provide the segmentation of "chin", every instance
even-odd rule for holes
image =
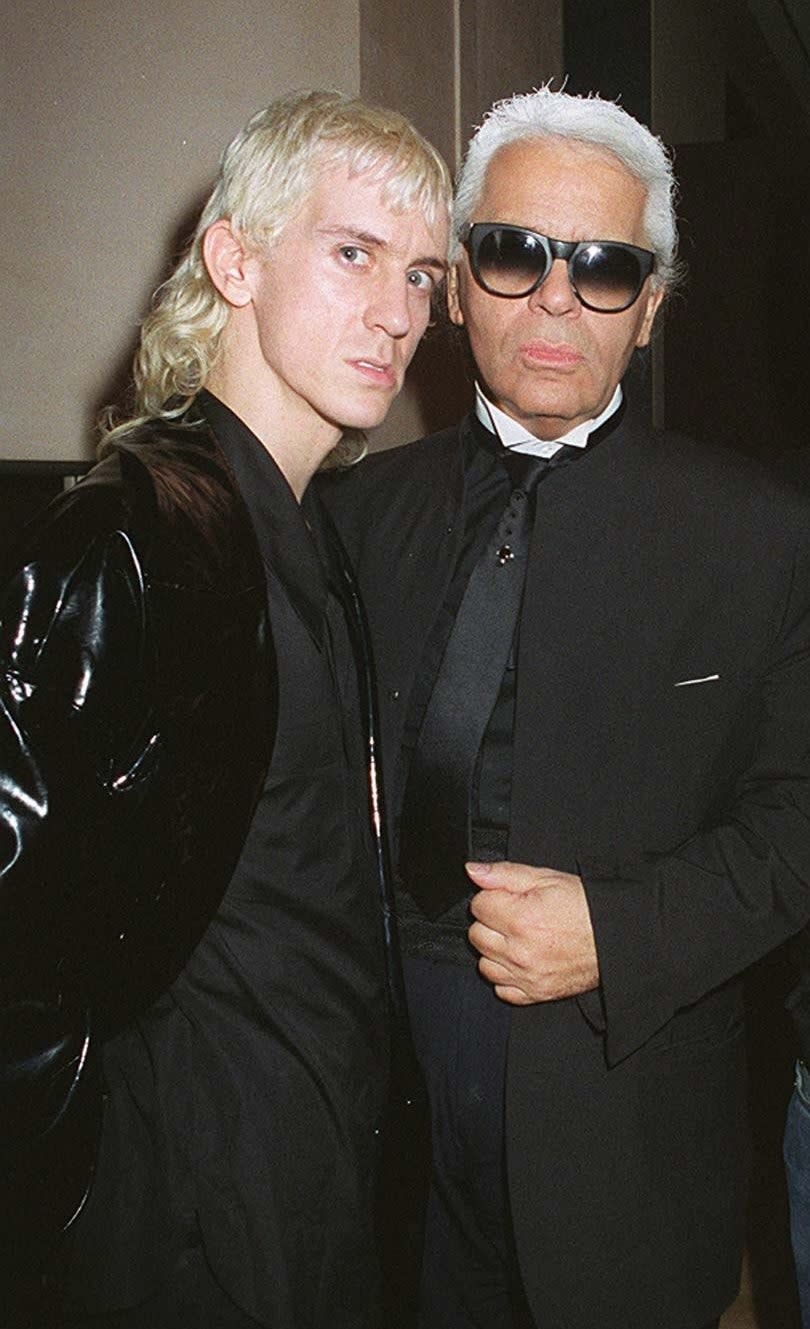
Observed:
[[[359,409],[353,412],[346,412],[342,424],[343,430],[354,430],[363,431],[375,428],[384,422],[389,412],[392,401],[388,400],[384,403],[380,403],[374,410],[367,407],[363,410]]]

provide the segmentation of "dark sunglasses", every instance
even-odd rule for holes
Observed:
[[[475,280],[488,294],[515,299],[528,296],[539,288],[548,275],[554,259],[566,259],[569,282],[582,305],[593,311],[611,313],[627,310],[638,297],[646,279],[654,269],[655,257],[652,252],[622,242],[606,241],[559,241],[522,227],[497,223],[476,223],[462,228],[460,239],[467,253]]]

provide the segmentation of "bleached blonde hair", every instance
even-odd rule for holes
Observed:
[[[282,96],[254,115],[223,152],[216,184],[202,212],[192,240],[170,277],[156,291],[150,311],[144,321],[133,367],[135,410],[129,418],[115,425],[110,415],[102,426],[105,444],[151,419],[173,420],[183,415],[197,392],[204,386],[217,359],[222,333],[228,319],[228,305],[210,280],[201,250],[205,233],[215,221],[226,217],[248,247],[270,248],[311,191],[317,171],[327,162],[378,179],[385,203],[396,210],[418,207],[431,225],[450,209],[451,183],[447,167],[438,153],[403,115],[336,91],[305,90]]]

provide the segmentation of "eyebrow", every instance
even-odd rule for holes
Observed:
[[[389,247],[388,242],[382,238],[372,233],[350,225],[339,225],[319,227],[318,231],[321,235],[338,237],[359,242],[370,247],[385,249]],[[426,255],[412,260],[407,266],[412,267],[432,267],[442,272],[446,271],[447,265],[446,261],[434,255]]]

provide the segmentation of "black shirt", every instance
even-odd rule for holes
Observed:
[[[171,1253],[200,1240],[217,1281],[241,1307],[271,1329],[359,1328],[372,1322],[374,1264],[370,1214],[375,1135],[382,1099],[385,1053],[382,941],[368,830],[365,755],[353,655],[341,604],[331,582],[320,532],[317,498],[309,492],[300,506],[270,454],[238,418],[207,392],[199,403],[231,466],[256,530],[266,570],[268,600],[279,682],[279,719],[272,760],[241,856],[220,908],[178,980],[154,1007],[107,1048],[108,1116],[97,1187],[77,1243],[83,1299],[90,1307],[133,1303],[169,1273]]]
[[[459,515],[464,527],[458,557],[447,596],[425,650],[409,704],[403,739],[403,764],[407,766],[416,743],[453,624],[475,564],[495,530],[513,487],[503,462],[500,441],[475,418],[465,441],[464,467],[465,485]],[[458,901],[435,922],[427,919],[407,892],[407,882],[397,893],[397,908],[403,953],[465,964],[475,963],[477,956],[466,937],[470,925],[469,898]],[[507,828],[511,787],[511,709],[515,694],[511,688],[506,698],[505,733],[498,733],[499,742],[492,745],[485,791],[479,787],[480,761],[472,794],[472,820],[475,825],[492,822]],[[514,649],[506,669],[514,676]]]

